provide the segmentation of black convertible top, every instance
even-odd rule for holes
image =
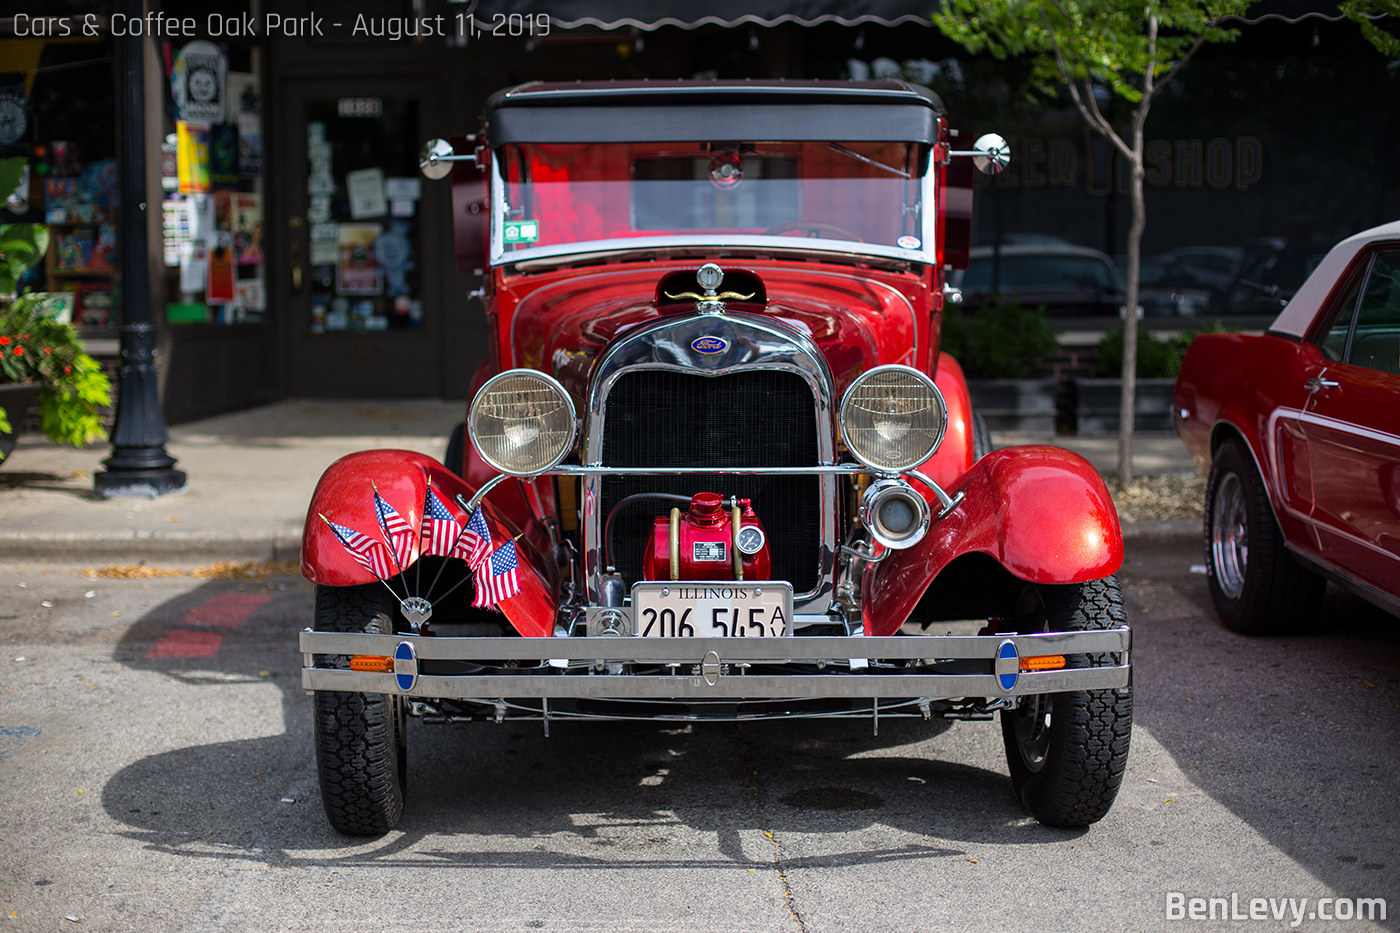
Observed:
[[[498,92],[489,99],[483,113],[488,125],[488,142],[493,148],[508,143],[562,143],[726,141],[872,141],[937,142],[942,103],[932,90],[895,80],[861,81],[715,81],[533,82]]]

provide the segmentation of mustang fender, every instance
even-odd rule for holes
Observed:
[[[303,575],[314,583],[336,587],[371,583],[377,578],[351,555],[321,517],[383,541],[373,496],[375,489],[415,531],[419,531],[429,476],[438,496],[461,522],[465,520],[454,498],[459,494],[468,499],[477,491],[430,456],[407,450],[376,450],[353,453],[336,461],[324,472],[313,495],[302,538],[301,567]],[[552,634],[556,605],[550,578],[539,569],[543,562],[523,541],[517,542],[521,593],[500,603],[501,611],[521,635],[543,636]],[[487,517],[493,539],[498,545],[520,531],[499,519],[488,507]],[[421,538],[415,534],[407,568],[420,557]]]
[[[912,548],[896,551],[884,560],[867,566],[863,575],[863,618],[867,635],[892,635],[908,618],[933,580],[955,557],[974,552],[986,553],[1017,577],[1033,583],[1068,584],[1100,579],[1116,572],[1123,560],[1122,532],[1112,500],[1097,471],[1081,456],[1058,447],[1029,446],[996,450],[973,465],[948,491],[967,496],[947,517],[935,521],[926,537]]]

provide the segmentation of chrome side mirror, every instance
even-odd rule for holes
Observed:
[[[426,177],[433,180],[439,180],[448,176],[452,170],[452,162],[467,161],[477,164],[476,154],[460,155],[456,154],[451,144],[444,139],[434,138],[426,142],[420,151],[419,165],[421,173]]]
[[[955,151],[949,152],[949,156],[968,156],[972,157],[975,168],[985,174],[997,175],[1004,171],[1009,163],[1011,155],[1009,144],[998,134],[993,133],[984,135],[975,140],[973,150]]]

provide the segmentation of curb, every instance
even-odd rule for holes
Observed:
[[[162,560],[182,563],[224,561],[291,561],[300,558],[300,531],[292,533],[255,533],[244,536],[216,537],[128,532],[117,534],[30,534],[0,533],[0,560],[58,560],[76,562],[136,563]]]
[[[1122,529],[1125,542],[1142,542],[1184,544],[1188,543],[1195,544],[1201,542],[1203,533],[1201,519],[1192,518],[1188,519],[1154,520],[1124,523]]]

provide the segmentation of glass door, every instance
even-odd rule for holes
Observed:
[[[281,286],[286,302],[291,352],[290,391],[297,396],[376,397],[435,396],[442,395],[442,263],[449,254],[429,232],[445,221],[439,193],[424,185],[417,168],[427,87],[412,81],[292,81],[285,99],[284,180],[288,210],[282,222],[286,248]]]

